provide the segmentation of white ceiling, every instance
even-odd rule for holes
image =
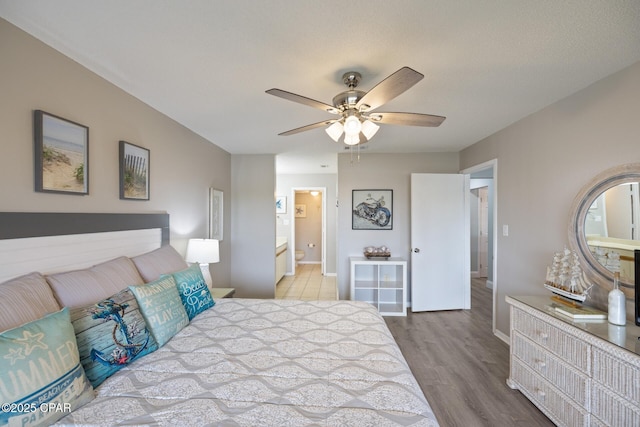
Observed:
[[[290,136],[277,136],[281,132],[335,116],[266,94],[265,89],[279,88],[330,104],[334,95],[346,89],[340,76],[351,69],[363,75],[359,88],[366,91],[403,66],[409,66],[426,75],[422,81],[378,110],[446,115],[447,119],[439,128],[405,127],[384,124],[363,153],[458,151],[528,115],[612,73],[640,60],[640,0],[405,0],[401,1],[377,0],[324,1],[300,0],[183,0],[0,0],[0,16],[31,34],[230,153],[279,153],[279,172],[335,172],[335,153],[343,152],[343,145],[334,142],[320,129]]]

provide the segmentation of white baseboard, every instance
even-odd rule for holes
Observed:
[[[470,273],[470,277],[473,278],[479,278],[480,276],[478,271],[471,271]]]
[[[491,280],[487,280],[486,283],[486,287],[490,289],[493,289],[493,282]]]
[[[506,335],[498,330],[494,330],[494,335],[503,341],[508,345],[510,345],[510,338]]]

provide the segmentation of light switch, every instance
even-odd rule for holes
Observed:
[[[505,224],[502,228],[502,235],[506,237],[507,236],[509,235],[509,226]]]

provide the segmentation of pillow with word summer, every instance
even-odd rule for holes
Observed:
[[[141,357],[156,350],[158,345],[148,329],[145,321],[139,309],[136,299],[131,291],[127,288],[106,299],[91,305],[70,309],[71,321],[75,331],[81,362],[87,376],[93,387],[97,387],[107,378],[128,364]]]
[[[129,288],[135,296],[146,323],[157,343],[161,347],[172,337],[189,323],[189,319],[181,300],[173,276],[167,275],[144,285],[130,286]]]
[[[190,321],[198,314],[215,305],[215,303],[211,295],[201,271],[199,264],[195,263],[190,267],[184,270],[178,272],[172,273],[176,283],[180,297]]]
[[[0,415],[0,426],[48,426],[94,398],[93,389],[81,365],[73,327],[71,323],[68,308],[60,310],[23,325],[0,333],[0,401],[3,405]]]

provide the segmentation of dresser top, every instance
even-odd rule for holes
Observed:
[[[627,322],[626,326],[618,326],[610,324],[606,319],[598,320],[594,320],[572,319],[557,312],[554,307],[560,307],[563,305],[553,301],[550,297],[540,296],[506,296],[507,303],[518,306],[518,302],[525,305],[542,312],[578,329],[610,343],[618,346],[638,355],[640,355],[640,328],[631,322]]]

